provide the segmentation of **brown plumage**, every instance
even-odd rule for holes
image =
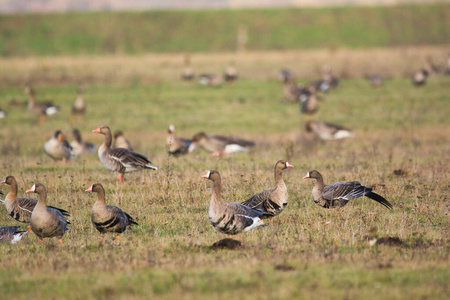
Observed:
[[[72,151],[72,146],[68,142],[64,133],[60,130],[56,130],[53,135],[48,141],[44,143],[44,149],[45,153],[51,157],[55,162],[59,160],[64,164],[72,157],[77,156]]]
[[[193,137],[192,142],[189,148],[189,152],[192,152],[198,144],[207,151],[212,153],[217,156],[222,155],[229,154],[242,151],[243,152],[247,152],[249,147],[256,145],[253,141],[248,141],[241,138],[235,137],[230,137],[219,135],[208,135],[204,132],[199,132]]]
[[[313,200],[318,205],[325,208],[337,208],[345,206],[349,201],[360,197],[365,196],[379,203],[389,209],[392,209],[392,205],[385,199],[381,196],[373,192],[372,193],[372,188],[365,187],[356,181],[348,182],[338,182],[328,185],[324,185],[323,178],[321,174],[316,170],[311,170],[302,178],[313,178],[317,180],[312,191]]]
[[[102,238],[104,241],[104,234],[110,232],[117,233],[117,239],[119,239],[119,234],[125,231],[127,227],[133,225],[133,224],[138,225],[131,216],[118,207],[105,204],[105,192],[103,187],[100,183],[96,183],[86,190],[86,192],[94,192],[98,194],[98,198],[94,205],[92,209],[91,220],[96,229],[102,234]]]
[[[0,226],[0,242],[10,242],[13,244],[18,243],[16,242],[20,241],[23,236],[24,235],[28,233],[28,231],[22,231],[19,226]]]
[[[282,171],[287,168],[291,168],[294,166],[283,160],[279,160],[275,165],[274,171],[275,187],[274,189],[266,190],[254,195],[247,200],[241,203],[244,205],[254,208],[260,209],[265,213],[261,218],[270,218],[270,222],[272,223],[272,218],[278,215],[287,207],[288,201],[288,195],[287,188],[283,180],[283,175]]]
[[[195,77],[195,73],[192,67],[191,68],[190,57],[191,56],[187,55],[184,58],[184,67],[182,71],[181,76],[182,80],[189,81],[193,80]]]
[[[72,106],[70,120],[72,122],[74,121],[77,116],[80,120],[82,120],[86,110],[86,105],[84,101],[82,93],[83,93],[82,87],[78,87],[77,90],[77,96]]]
[[[71,223],[68,222],[60,211],[54,208],[46,206],[47,191],[44,185],[40,183],[36,183],[28,190],[25,192],[29,193],[33,192],[38,194],[38,202],[34,208],[31,216],[30,223],[33,233],[37,235],[41,244],[43,238],[48,238],[57,237],[59,243],[62,243],[62,237],[67,230],[68,230],[67,225]]]
[[[91,153],[95,151],[97,147],[93,144],[89,142],[83,141],[81,134],[79,130],[75,128],[72,133],[75,139],[70,143],[73,153],[74,153],[79,156],[80,155]]]
[[[317,99],[315,87],[311,86],[309,88],[309,95],[303,99],[302,98],[300,110],[302,114],[313,114],[317,112],[319,107],[318,99]]]
[[[335,124],[322,122],[314,120],[309,120],[305,125],[306,131],[314,133],[318,137],[322,140],[327,141],[336,140],[353,137],[353,133],[350,130],[343,127]]]
[[[158,168],[152,165],[148,158],[140,154],[136,153],[124,148],[111,148],[112,137],[110,128],[107,126],[101,126],[91,132],[103,134],[105,136],[103,144],[98,148],[98,154],[100,161],[103,165],[107,169],[118,173],[118,178],[121,183],[124,177],[125,173],[137,171],[143,169],[152,169],[157,170]]]
[[[122,148],[127,149],[131,151],[133,151],[133,148],[130,142],[125,138],[124,133],[120,130],[118,130],[114,132],[114,142],[112,148]]]
[[[230,235],[234,235],[244,231],[248,231],[259,226],[265,225],[263,221],[259,218],[263,215],[263,211],[259,209],[254,209],[239,203],[223,203],[221,197],[221,178],[219,172],[212,169],[201,177],[211,180],[213,183],[213,189],[208,212],[209,219],[214,228],[220,232]]]
[[[51,101],[39,102],[36,99],[36,95],[33,89],[29,86],[25,87],[25,91],[29,96],[28,107],[30,112],[37,113],[39,116],[39,122],[41,123],[45,121],[47,115],[51,115],[55,114],[59,111],[59,107],[54,105]]]
[[[17,196],[18,189],[17,182],[14,176],[7,176],[0,184],[6,184],[10,186],[10,190],[7,195],[5,199],[5,206],[8,213],[12,218],[19,222],[29,224],[30,222],[32,213],[38,201],[32,198],[18,197]],[[50,208],[55,209],[59,211],[66,216],[70,216],[66,210],[58,208],[51,206],[47,206]]]
[[[169,154],[175,156],[184,155],[189,153],[189,148],[192,142],[192,140],[181,138],[179,138],[175,137],[175,130],[174,125],[170,124],[168,128],[168,135],[166,139],[166,146]]]

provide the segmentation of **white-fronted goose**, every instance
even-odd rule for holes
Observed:
[[[426,84],[427,79],[429,75],[428,71],[424,69],[423,69],[414,73],[412,77],[412,82],[414,86],[422,86]]]
[[[131,151],[133,151],[133,148],[130,142],[125,138],[124,133],[120,130],[118,130],[114,132],[114,140],[112,148],[122,148],[127,149]]]
[[[96,183],[89,188],[84,191],[89,192],[94,192],[98,194],[98,198],[94,205],[92,209],[91,220],[96,229],[102,234],[102,240],[104,240],[104,234],[110,232],[117,233],[117,240],[119,240],[119,234],[125,231],[127,227],[134,224],[138,225],[131,216],[118,207],[105,204],[105,192],[103,187],[100,183]]]
[[[201,177],[211,180],[213,183],[211,200],[210,201],[208,212],[209,219],[214,228],[220,232],[230,235],[234,235],[244,231],[248,231],[259,226],[265,225],[263,221],[259,218],[263,215],[263,211],[259,209],[254,209],[238,203],[223,203],[221,197],[221,178],[219,172],[214,170],[210,170]]]
[[[275,165],[274,173],[275,185],[275,189],[265,190],[251,197],[247,200],[241,203],[249,207],[263,210],[264,214],[261,218],[270,218],[270,223],[273,224],[273,218],[281,213],[286,207],[288,203],[288,191],[283,179],[283,175],[282,171],[287,168],[293,168],[293,166],[284,160],[279,160]]]
[[[80,131],[78,129],[74,129],[72,133],[75,139],[70,144],[73,150],[72,150],[75,154],[79,156],[80,155],[91,153],[95,151],[97,147],[93,144],[89,142],[83,141],[81,135]]]
[[[313,133],[322,140],[327,141],[336,140],[353,137],[353,133],[348,129],[341,126],[330,123],[326,123],[314,120],[309,120],[311,121],[306,122],[305,126],[307,132],[311,132]]]
[[[72,157],[77,156],[72,151],[72,147],[68,142],[64,134],[61,130],[56,130],[53,135],[44,145],[44,150],[46,154],[53,158],[55,162],[61,160],[63,165]]]
[[[189,148],[189,152],[191,152],[199,145],[207,151],[212,153],[217,156],[239,152],[247,152],[249,147],[256,145],[253,141],[249,141],[236,137],[228,137],[220,135],[207,135],[203,131],[195,135],[191,144]]]
[[[285,82],[290,81],[294,79],[294,76],[293,76],[291,71],[287,69],[284,68],[280,70],[278,74],[278,80],[284,83]]]
[[[224,79],[226,82],[230,82],[235,81],[238,77],[238,73],[233,61],[230,61],[227,65],[224,74]]]
[[[34,208],[31,216],[30,223],[33,233],[37,235],[41,244],[44,238],[48,238],[57,237],[59,243],[62,243],[62,237],[67,230],[68,230],[67,225],[70,224],[59,210],[46,206],[47,191],[44,185],[40,183],[36,183],[28,190],[25,192],[29,193],[33,192],[38,194],[38,202]]]
[[[121,183],[124,177],[125,173],[131,172],[143,169],[151,169],[158,170],[148,159],[148,158],[140,154],[136,153],[124,148],[111,148],[112,137],[110,128],[107,126],[101,126],[91,132],[103,134],[105,136],[103,144],[98,148],[98,154],[100,161],[103,165],[107,169],[118,173],[118,178]]]
[[[166,144],[168,152],[171,155],[178,156],[187,154],[190,146],[192,142],[192,140],[181,138],[179,138],[175,137],[175,129],[174,125],[170,124],[168,128],[168,135],[166,139]]]
[[[195,73],[192,67],[191,68],[190,57],[189,55],[185,55],[184,58],[184,67],[182,71],[181,76],[182,80],[186,81],[190,81],[194,79],[195,77]]]
[[[59,112],[59,107],[54,105],[51,101],[41,102],[36,101],[36,96],[34,90],[29,86],[25,87],[25,91],[29,96],[28,107],[31,112],[39,114],[39,122],[44,122],[47,115],[51,115],[55,114]]]
[[[0,242],[11,242],[11,244],[14,244],[20,241],[24,235],[28,233],[28,231],[22,231],[19,226],[0,226]]]
[[[7,117],[7,112],[0,108],[0,119],[3,119]]]
[[[70,120],[72,122],[74,121],[77,116],[80,120],[83,120],[83,117],[86,110],[86,105],[84,101],[82,93],[83,93],[83,91],[81,87],[78,87],[77,90],[77,96],[75,101],[72,106]]]
[[[8,213],[12,218],[19,222],[28,224],[30,223],[32,213],[37,203],[36,199],[21,197],[17,197],[18,188],[17,183],[15,177],[10,175],[6,177],[4,181],[0,182],[0,184],[6,184],[10,186],[10,190],[6,196],[5,201],[5,206]],[[48,207],[55,209],[61,212],[65,216],[70,216],[68,212],[65,210],[51,206]],[[28,227],[31,228],[29,224]]]
[[[302,99],[301,103],[300,112],[304,114],[312,114],[316,113],[319,107],[318,99],[317,99],[315,87],[310,85],[309,89],[310,93],[309,96],[304,99]]]
[[[322,69],[322,80],[326,82],[331,86],[329,87],[335,88],[339,85],[339,81],[337,77],[332,74],[332,69],[330,65],[324,65]]]
[[[283,91],[284,99],[290,102],[295,103],[299,101],[300,97],[300,96],[304,91],[304,87],[301,85],[297,85],[294,80],[295,79],[287,79],[287,80],[283,82]]]
[[[313,200],[318,205],[325,208],[337,208],[345,206],[350,200],[365,196],[381,204],[391,210],[393,206],[385,199],[381,196],[373,192],[372,193],[372,188],[365,187],[356,181],[350,182],[337,182],[330,185],[324,185],[323,178],[321,174],[316,170],[311,170],[302,178],[313,178],[317,180],[312,191]]]
[[[207,73],[199,75],[198,80],[200,84],[210,86],[217,86],[221,84],[222,82],[222,81],[221,77],[217,74],[210,73]]]

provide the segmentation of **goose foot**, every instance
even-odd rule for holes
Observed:
[[[58,239],[58,243],[61,244],[62,244],[62,239],[60,239],[62,238]]]
[[[124,178],[124,175],[120,174],[118,174],[118,179],[120,183],[122,183]]]

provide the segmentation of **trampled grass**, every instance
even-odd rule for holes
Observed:
[[[318,142],[304,131],[305,117],[298,114],[298,105],[282,102],[281,84],[274,79],[280,64],[296,57],[291,53],[253,53],[250,60],[242,60],[243,76],[237,82],[213,88],[178,81],[180,65],[169,57],[147,57],[151,72],[139,65],[139,58],[55,58],[30,69],[29,60],[6,62],[9,72],[0,70],[4,83],[0,87],[1,107],[9,112],[8,118],[0,121],[1,152],[1,178],[12,173],[18,180],[20,196],[37,181],[47,185],[48,203],[71,211],[72,224],[60,247],[55,240],[46,240],[42,247],[32,233],[16,245],[0,244],[0,289],[4,298],[25,299],[141,299],[150,297],[196,299],[243,297],[254,299],[345,299],[415,299],[422,298],[445,299],[449,297],[449,149],[449,77],[435,75],[424,88],[413,88],[409,79],[397,75],[406,70],[408,55],[402,60],[398,53],[416,53],[413,49],[384,51],[381,56],[353,52],[336,54],[336,74],[344,74],[345,62],[354,57],[363,66],[380,57],[395,57],[385,71],[392,76],[380,89],[372,89],[366,81],[358,78],[365,70],[353,67],[337,89],[325,95],[316,119],[341,124],[353,129],[356,135],[354,139],[328,144]],[[273,166],[278,159],[287,159],[296,167],[284,173],[289,193],[289,206],[275,221],[273,225],[236,236],[243,244],[243,249],[213,251],[208,247],[225,236],[214,231],[207,218],[207,209],[210,197],[210,183],[200,177],[207,169],[217,169],[222,173],[224,201],[242,201],[257,192],[273,187]],[[71,127],[79,127],[85,140],[100,144],[102,137],[89,131],[103,124],[123,130],[138,152],[147,155],[161,170],[126,174],[124,184],[119,184],[114,174],[104,169],[94,154],[73,159],[65,166],[56,165],[43,153],[42,146],[56,128],[61,128],[70,136]],[[257,145],[250,153],[218,158],[201,151],[179,158],[168,157],[165,151],[166,126],[175,124],[178,136],[189,137],[201,130],[236,135],[255,140]],[[339,212],[322,209],[311,201],[312,181],[301,179],[311,168],[321,171],[327,183],[354,179],[374,188],[395,206],[391,212],[367,198],[354,200]],[[104,244],[90,221],[90,211],[96,197],[83,191],[96,181],[105,185],[107,203],[120,206],[137,220],[139,225],[122,235],[119,243],[109,236]],[[63,108],[61,113],[40,126],[26,108],[8,106],[9,98],[26,99],[20,81],[27,78],[35,78],[38,99],[50,98]],[[75,85],[83,82],[88,109],[84,122],[68,124],[70,106],[75,97]],[[231,54],[205,56],[198,64],[219,70]],[[398,236],[405,244],[369,246],[368,238]],[[127,73],[123,76],[103,80],[112,66]],[[300,53],[313,58],[306,68],[313,71],[322,54]],[[0,214],[0,225],[16,225],[3,208]],[[38,77],[65,73],[68,77],[46,83]],[[67,73],[74,61],[88,67]],[[299,70],[301,80],[315,79],[315,75],[306,76]],[[405,171],[401,177],[393,173],[398,169]],[[431,53],[447,53],[438,49]]]

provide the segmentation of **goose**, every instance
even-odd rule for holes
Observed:
[[[339,81],[337,77],[333,75],[332,74],[332,69],[330,65],[324,65],[322,68],[322,80],[326,82],[330,85],[331,88],[335,88],[339,85]]]
[[[236,137],[228,137],[220,135],[208,135],[204,132],[199,132],[193,137],[192,142],[189,148],[189,152],[191,152],[199,145],[207,151],[213,153],[213,155],[217,156],[239,152],[247,152],[249,147],[256,145],[253,141],[249,141]]]
[[[230,237],[243,231],[248,231],[257,227],[266,225],[260,218],[264,215],[263,210],[251,208],[242,204],[236,203],[223,203],[221,197],[221,178],[219,172],[214,170],[209,170],[201,177],[213,181],[212,194],[208,210],[209,221],[217,231],[227,234]]]
[[[55,162],[61,160],[63,165],[72,157],[76,156],[71,146],[67,141],[65,135],[62,131],[58,129],[54,133],[52,137],[44,144],[44,150],[46,154],[53,158]]]
[[[290,102],[295,103],[299,101],[301,95],[304,94],[306,89],[301,85],[297,85],[293,79],[287,79],[283,84],[283,93],[285,100],[286,100]]]
[[[184,67],[182,71],[181,76],[182,80],[186,81],[190,81],[194,79],[195,77],[195,73],[192,67],[191,68],[190,57],[189,55],[185,55],[184,58]]]
[[[423,69],[418,71],[413,74],[412,79],[413,85],[419,87],[425,85],[428,77],[429,76],[429,72],[427,70]]]
[[[389,209],[393,207],[386,199],[376,193],[372,192],[372,188],[365,187],[356,181],[348,182],[337,182],[330,185],[324,185],[323,178],[321,174],[316,170],[311,170],[302,179],[311,178],[316,179],[315,185],[312,191],[313,200],[318,205],[325,208],[339,208],[345,206],[349,201],[360,197],[365,196],[379,203]]]
[[[79,86],[77,89],[77,96],[72,106],[70,120],[70,122],[73,122],[78,115],[79,120],[83,120],[83,117],[86,110],[86,105],[84,101],[82,93],[83,93],[83,89]]]
[[[42,243],[44,238],[48,238],[57,237],[60,244],[62,243],[62,237],[66,231],[68,231],[67,225],[70,223],[59,210],[54,208],[46,206],[47,191],[44,185],[40,183],[35,183],[30,189],[25,192],[30,193],[38,193],[38,201],[32,212],[30,223],[32,232],[38,236],[40,244]]]
[[[0,226],[0,242],[11,242],[11,244],[14,244],[20,241],[24,235],[28,233],[28,231],[22,231],[19,226]]]
[[[278,79],[279,81],[284,83],[285,82],[293,80],[294,78],[291,71],[285,68],[284,68],[280,70],[278,74]]]
[[[119,173],[118,174],[119,183],[123,181],[125,173],[136,171],[142,169],[148,169],[159,170],[148,159],[148,158],[140,154],[136,153],[124,148],[111,148],[112,137],[110,128],[107,126],[102,126],[94,130],[91,132],[103,134],[105,136],[103,144],[98,148],[98,154],[100,161],[106,169]]]
[[[117,233],[117,240],[121,239],[120,238],[119,234],[125,231],[128,226],[134,225],[138,225],[131,216],[118,207],[105,204],[105,191],[103,187],[100,183],[97,183],[92,185],[92,186],[85,190],[85,192],[94,192],[98,194],[98,198],[94,205],[92,209],[91,220],[96,229],[102,234],[102,240],[105,240],[104,234],[108,232],[112,232]]]
[[[327,141],[337,140],[346,138],[350,138],[354,136],[351,131],[341,126],[330,123],[326,123],[314,120],[309,120],[311,121],[306,122],[305,126],[307,132],[312,132],[322,140]]]
[[[273,218],[281,213],[286,207],[288,203],[288,193],[286,185],[283,179],[283,175],[282,170],[295,167],[284,160],[280,160],[276,162],[274,170],[275,185],[275,189],[266,190],[254,195],[247,200],[241,203],[249,207],[263,210],[264,214],[261,218],[270,218],[270,223],[273,224]]]
[[[0,119],[3,119],[7,117],[7,112],[0,108]]]
[[[226,82],[230,82],[234,81],[238,78],[238,74],[237,70],[234,65],[234,62],[230,61],[227,65],[224,75],[224,79]]]
[[[217,86],[221,84],[222,82],[222,81],[219,75],[211,73],[207,73],[199,75],[199,83],[203,85],[212,86]]]
[[[73,150],[73,152],[77,156],[94,152],[96,150],[96,146],[94,144],[82,140],[81,134],[79,130],[75,128],[72,133],[75,139],[70,144]]]
[[[365,77],[369,80],[371,87],[379,87],[383,85],[383,78],[378,74],[370,74],[372,75],[368,75]]]
[[[188,139],[180,138],[175,137],[175,129],[174,125],[170,124],[168,128],[168,135],[166,139],[166,144],[169,155],[173,155],[176,156],[188,154],[189,147],[193,141]]]
[[[31,229],[30,222],[31,216],[33,211],[38,201],[34,200],[36,199],[21,197],[17,197],[18,188],[16,180],[14,176],[8,175],[0,184],[5,184],[10,186],[10,190],[6,196],[4,203],[7,211],[10,216],[14,219],[19,222],[28,224],[28,228]],[[60,211],[62,215],[67,216],[71,216],[66,210],[51,206],[47,207]]]
[[[124,137],[124,133],[120,130],[118,130],[114,132],[114,142],[112,148],[122,148],[127,149],[131,151],[133,151],[133,148],[130,142]]]
[[[445,73],[446,75],[450,75],[450,55],[449,53],[447,60],[447,62],[445,68]]]
[[[36,100],[36,96],[34,90],[29,86],[25,87],[25,91],[29,96],[28,107],[31,112],[39,114],[39,122],[41,123],[45,121],[47,115],[53,115],[59,112],[60,108],[56,106],[50,101],[43,102],[39,102]]]
[[[306,114],[313,114],[317,112],[319,107],[318,101],[317,97],[315,93],[316,91],[313,85],[309,87],[310,95],[306,99],[302,100],[300,108],[301,113]]]

